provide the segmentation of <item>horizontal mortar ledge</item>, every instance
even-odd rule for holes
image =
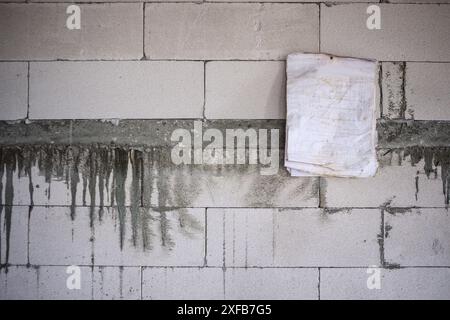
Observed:
[[[175,129],[186,129],[192,133],[194,129],[194,121],[200,122],[203,133],[209,129],[217,129],[225,136],[226,129],[252,129],[256,130],[267,129],[269,137],[271,129],[278,129],[280,149],[284,149],[285,129],[285,120],[209,120],[181,119],[159,120],[154,119],[148,120],[114,120],[38,120],[29,122],[21,121],[0,121],[0,146],[35,145],[86,145],[135,147],[139,148],[146,147],[170,147],[176,145],[177,141],[171,141],[171,135]],[[450,147],[450,121],[377,120],[378,148],[433,147]],[[204,146],[209,143],[204,142]]]

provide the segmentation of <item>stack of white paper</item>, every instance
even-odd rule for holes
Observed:
[[[333,57],[323,54],[290,54],[287,60],[287,108],[286,157],[285,164],[292,176],[322,176],[361,177],[373,176],[377,169],[377,162],[375,149],[377,140],[376,129],[375,100],[376,62],[372,61],[350,58]]]

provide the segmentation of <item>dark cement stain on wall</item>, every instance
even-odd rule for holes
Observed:
[[[2,246],[1,239],[1,235],[5,229],[5,261],[9,261],[10,247],[10,241],[13,204],[14,193],[13,182],[13,174],[16,169],[16,161],[14,152],[2,150],[0,153],[0,157],[1,175],[3,179],[4,172],[6,172],[5,195],[4,204],[6,205],[1,207],[2,212],[4,208],[4,226],[0,226],[0,247]],[[18,162],[19,169],[23,162]]]
[[[439,239],[434,239],[432,245],[432,249],[435,255],[443,254],[445,251],[444,246],[440,243]]]
[[[149,207],[143,207],[152,203],[153,185],[156,184],[157,207],[152,210],[160,213],[159,223],[162,246],[170,250],[175,244],[170,235],[171,225],[166,216],[167,211],[177,210],[179,226],[185,235],[191,236],[203,229],[201,223],[195,218],[187,213],[187,209],[174,207],[175,205],[188,206],[196,195],[193,181],[182,181],[183,177],[177,177],[175,184],[171,183],[169,175],[170,171],[168,159],[161,159],[162,153],[152,149],[146,152],[124,147],[86,146],[46,146],[0,147],[0,195],[6,198],[0,198],[0,219],[3,214],[4,228],[0,228],[0,248],[6,248],[4,265],[8,265],[11,233],[11,223],[14,200],[14,173],[20,178],[29,177],[30,215],[34,202],[34,186],[31,179],[33,167],[38,167],[39,175],[44,177],[47,184],[46,195],[50,198],[52,180],[64,181],[70,191],[71,200],[70,211],[70,219],[76,219],[77,193],[81,185],[83,206],[89,206],[90,227],[93,228],[96,220],[101,221],[105,213],[106,197],[110,200],[108,205],[115,207],[118,213],[120,248],[124,248],[126,215],[128,205],[126,198],[127,188],[126,183],[127,177],[131,177],[130,204],[132,239],[133,245],[138,246],[138,232],[142,232],[142,247],[146,250],[151,249],[151,240],[154,235],[148,226],[155,221],[148,212]],[[3,246],[1,242],[3,237],[7,243]],[[2,184],[5,175],[6,185]],[[87,193],[90,197],[87,204]]]
[[[4,150],[0,149],[0,222],[1,224],[2,219],[3,209],[3,177],[4,173],[3,156],[3,151]],[[2,235],[1,237],[2,226],[0,225],[0,261],[1,263],[2,251]]]
[[[450,154],[450,148],[436,148],[414,147],[405,148],[404,157],[410,156],[412,165],[416,165],[418,163],[423,159],[424,161],[424,171],[428,178],[432,175],[437,179],[438,173],[438,169],[440,168],[441,179],[442,183],[442,192],[445,197],[445,204],[448,205],[450,201]],[[416,196],[419,191],[418,188],[418,183],[416,183]]]
[[[379,150],[383,157],[390,154],[396,154],[397,164],[400,165],[408,158],[410,165],[416,166],[423,160],[423,171],[427,178],[437,179],[440,173],[442,184],[442,192],[445,204],[448,205],[450,201],[450,147],[433,147],[413,146],[415,147],[395,148],[396,149]],[[415,190],[415,197],[417,202],[419,191],[419,175],[421,171],[418,170],[414,178]],[[382,162],[382,166],[386,164]],[[389,164],[389,159],[387,164]]]
[[[137,148],[158,148],[171,147],[179,143],[170,139],[172,132],[177,129],[184,129],[192,131],[195,120],[150,120],[120,120],[117,124],[96,120],[38,120],[27,123],[23,122],[8,123],[0,120],[0,145],[4,146],[31,145],[68,145],[73,143],[83,145],[97,144],[107,146],[113,144],[119,146],[127,146]],[[200,120],[204,131],[210,128],[218,129],[225,136],[226,129],[247,129],[252,128],[257,129],[278,129],[280,141],[284,141],[285,125],[285,120]],[[209,141],[203,141],[203,146],[207,145]]]
[[[386,223],[385,226],[385,238],[388,238],[389,236],[390,231],[392,230],[392,226]]]
[[[192,120],[156,121],[123,121],[119,126],[95,121],[58,121],[29,124],[0,124],[0,217],[4,224],[0,229],[0,257],[6,257],[4,263],[8,264],[14,189],[13,182],[14,174],[29,178],[30,215],[34,204],[33,198],[36,186],[32,180],[32,168],[37,167],[47,183],[47,198],[51,197],[53,179],[65,181],[71,197],[70,214],[72,220],[76,218],[77,193],[81,187],[83,205],[88,206],[91,225],[102,220],[106,206],[115,206],[118,212],[119,240],[123,249],[124,243],[127,200],[126,187],[127,178],[131,180],[130,202],[132,241],[134,245],[141,245],[146,250],[150,250],[155,236],[149,226],[158,222],[161,236],[159,242],[167,248],[173,247],[174,241],[170,235],[171,224],[167,216],[168,211],[177,209],[179,228],[187,237],[202,229],[201,223],[187,213],[186,207],[190,207],[202,190],[195,172],[203,172],[207,183],[214,183],[214,176],[239,176],[252,170],[249,165],[195,166],[186,166],[181,170],[175,170],[175,166],[170,159],[170,148],[173,144],[168,137],[175,128],[191,128]],[[423,159],[425,164],[424,169],[427,175],[436,177],[440,169],[445,204],[449,204],[450,178],[449,172],[450,156],[450,125],[446,122],[403,122],[379,121],[377,127],[379,135],[379,146],[393,152],[402,152],[404,157],[410,156],[412,165],[416,165]],[[279,193],[285,191],[281,173],[273,176],[258,176],[252,181],[250,190],[246,195],[248,206],[273,206]],[[218,128],[223,131],[227,128],[278,128],[284,133],[284,121],[205,121],[204,128]],[[297,185],[288,196],[317,197],[319,180],[306,180]],[[148,206],[160,214],[158,220],[148,213]],[[280,135],[280,145],[284,144],[284,137]],[[301,194],[310,189],[311,195]],[[136,236],[140,231],[142,238]],[[321,200],[321,206],[327,205]],[[280,159],[281,167],[284,160]]]
[[[392,148],[423,147],[441,147],[446,148],[450,147],[450,121],[412,121],[408,120],[404,121],[391,121],[381,120],[377,122],[378,140],[378,147],[383,149]]]
[[[306,178],[299,180],[294,180],[297,178],[292,178],[295,183],[289,191],[289,182],[284,176],[286,173],[280,171],[280,175],[268,175],[264,176],[262,175],[258,176],[253,180],[249,189],[245,196],[246,202],[250,207],[269,207],[276,206],[277,199],[283,192],[287,192],[286,199],[293,199],[301,195],[305,200],[312,199],[318,196],[319,190],[319,180],[314,178]],[[280,160],[280,166],[283,166],[283,160]]]

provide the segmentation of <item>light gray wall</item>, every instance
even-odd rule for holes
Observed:
[[[304,1],[226,1],[171,3],[167,1],[81,4],[81,31],[65,28],[67,3],[1,0],[0,9],[0,120],[4,120],[0,137],[1,161],[0,298],[175,299],[220,299],[263,298],[267,299],[404,298],[450,298],[450,216],[448,208],[449,125],[450,115],[450,1],[391,0],[392,4],[381,4],[381,30],[366,29],[368,3]],[[239,123],[262,125],[258,120],[269,120],[267,127],[285,118],[285,57],[292,52],[319,52],[379,60],[379,86],[377,96],[379,121],[394,130],[380,131],[379,172],[369,179],[289,178],[284,170],[273,176],[260,176],[258,165],[175,167],[167,158],[167,144],[151,137],[167,136],[182,123],[178,119],[199,119],[214,128],[214,119],[227,119],[220,128],[235,128]],[[80,291],[66,289],[66,266],[81,266],[82,284]],[[381,290],[367,288],[369,266],[381,268]],[[110,119],[153,119],[161,122],[139,125]],[[96,119],[108,119],[99,130]],[[60,119],[91,119],[82,123]],[[118,153],[107,143],[120,144]],[[94,144],[101,138],[102,146]]]

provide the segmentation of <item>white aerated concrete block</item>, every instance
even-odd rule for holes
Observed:
[[[448,209],[440,208],[419,208],[421,209],[399,210],[391,210],[391,213],[385,210],[385,226],[384,255],[387,262],[391,264],[398,264],[401,266],[445,266],[450,267],[450,216]]]
[[[141,293],[141,269],[138,267],[95,267],[93,273],[93,300],[136,300],[140,299]]]
[[[237,300],[290,300],[301,299],[314,300],[318,298],[318,269],[300,268],[228,268],[225,273],[225,295],[226,299]]]
[[[334,299],[354,299],[358,300],[375,299],[388,299],[416,300],[424,299],[428,300],[439,299],[444,299],[446,300],[450,298],[450,269],[446,268],[416,268],[396,269],[392,270],[386,269],[370,269],[360,268],[345,269],[338,268],[328,269],[321,269],[321,283],[320,287],[321,299],[325,300]],[[380,290],[370,284],[371,290],[367,284],[368,280],[372,284],[372,279],[368,279],[374,276],[374,270],[379,271],[380,286]]]
[[[288,53],[299,51],[317,51],[319,42],[318,6],[313,4],[259,4],[239,3],[169,4],[148,3],[145,8],[145,50],[147,58],[156,59],[222,60],[238,59],[247,60],[285,59]]]
[[[204,209],[199,208],[195,209],[183,209],[157,212],[150,209],[141,209],[138,215],[133,216],[129,209],[126,210],[123,225],[123,236],[121,240],[121,218],[118,210],[107,209],[101,221],[95,225],[95,240],[94,245],[95,263],[99,265],[128,266],[202,266],[204,262],[205,242],[204,237],[205,218]],[[136,219],[135,224],[132,219]]]
[[[154,300],[169,300],[173,299],[184,300],[213,300],[224,299],[224,276],[222,268],[145,268],[143,271],[143,299]]]
[[[450,6],[440,5],[379,4],[381,21],[380,29],[369,29],[366,24],[369,17],[366,11],[370,4],[339,4],[335,5],[321,4],[320,39],[321,51],[338,55],[375,59],[383,61],[450,61],[450,35],[447,31],[450,17]]]
[[[70,15],[65,12],[70,4],[33,4],[0,4],[0,59],[5,60],[45,60],[68,59],[76,60],[97,59],[112,59],[116,60],[131,59],[141,59],[143,55],[143,4],[130,3],[84,4],[79,4],[80,12],[80,29],[70,29],[66,27],[66,22]]]
[[[28,105],[28,67],[27,63],[19,62],[0,62],[0,120],[13,120],[22,119],[27,116]]]
[[[379,210],[348,210],[344,209],[333,212],[327,212],[320,209],[305,209],[301,210],[289,209],[208,209],[207,214],[208,225],[207,230],[207,266],[255,267],[358,266],[380,264],[379,248],[377,240],[381,229],[381,215]]]
[[[407,63],[406,76],[406,99],[408,106],[415,120],[441,120],[446,121],[450,120],[450,63]]]
[[[207,119],[284,119],[286,116],[285,77],[285,63],[276,61],[261,61],[255,62],[233,61],[218,61],[206,63],[206,99],[205,114]]]
[[[155,118],[159,119],[170,118],[201,118],[203,110],[203,62],[153,61],[98,61],[96,62],[73,62],[31,63],[30,72],[30,119],[95,119],[132,118],[144,119]]]
[[[91,265],[93,257],[92,242],[94,239],[94,230],[90,225],[90,214],[88,208],[77,208],[75,217],[71,216],[70,208],[66,207],[35,207],[31,213],[30,220],[30,263],[34,265]]]

